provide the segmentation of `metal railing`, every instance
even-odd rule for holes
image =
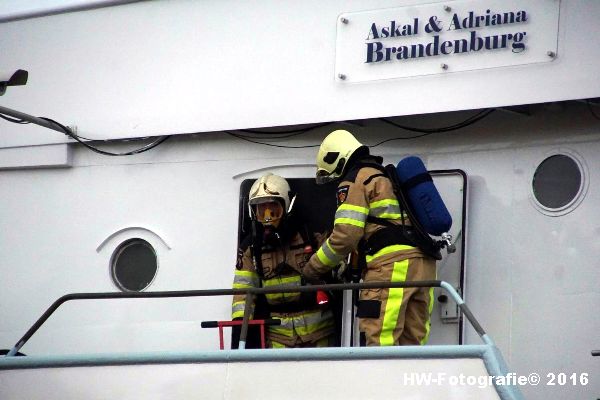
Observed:
[[[431,281],[399,282],[376,282],[311,285],[298,287],[280,286],[275,286],[267,288],[225,289],[192,290],[186,291],[136,292],[123,292],[80,293],[68,294],[57,299],[27,331],[7,354],[6,357],[14,356],[61,305],[72,300],[82,300],[132,298],[169,298],[188,297],[221,296],[246,294],[246,304],[241,331],[239,348],[244,350],[247,336],[251,308],[249,305],[253,302],[254,296],[260,294],[279,293],[312,292],[320,290],[330,291],[387,288],[434,287],[440,287],[448,292],[475,330],[486,344],[493,344],[493,343],[456,290],[448,283],[444,281],[430,280]]]

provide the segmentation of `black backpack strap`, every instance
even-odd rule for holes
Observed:
[[[363,182],[363,186],[364,184],[365,186],[371,182],[374,178],[381,177],[387,177],[387,175],[383,173],[378,173],[380,174],[376,174],[372,175]]]
[[[353,162],[351,166],[347,171],[341,178],[341,181],[346,181],[355,182],[358,173],[362,168],[366,167],[370,167],[378,170],[382,173],[376,176],[385,176],[386,172],[385,169],[381,163],[382,159],[379,157],[368,156],[368,157]],[[373,179],[375,175],[373,175],[366,180]]]
[[[251,255],[255,268],[259,276],[259,283],[262,288],[262,281],[264,278],[264,270],[262,264],[263,233],[263,229],[262,224],[256,221],[253,221],[252,226],[252,236]]]
[[[406,192],[412,188],[424,182],[432,182],[433,180],[429,172],[425,172],[414,176],[409,179],[402,184],[401,186],[403,191]]]
[[[318,250],[317,241],[313,233],[311,231],[309,234],[308,226],[305,224],[303,224],[302,228],[298,230],[302,238],[303,244],[303,246],[310,245],[312,248],[314,253]]]
[[[412,226],[400,225],[389,225],[373,233],[365,245],[364,255],[373,255],[384,248],[393,245],[406,245],[419,248],[426,254],[438,260],[442,259],[439,244],[429,237],[425,238],[418,234],[416,230]]]

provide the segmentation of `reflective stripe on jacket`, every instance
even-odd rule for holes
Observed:
[[[315,271],[319,274],[326,273],[347,257],[349,253],[356,250],[361,239],[368,239],[372,234],[383,226],[368,221],[368,217],[374,217],[387,220],[394,224],[411,224],[406,216],[401,215],[400,205],[394,193],[391,181],[378,169],[370,166],[364,166],[357,171],[351,171],[343,177],[343,181],[338,185],[338,192],[346,191],[345,201],[338,205],[334,220],[334,227],[331,234],[307,264],[305,269]]]
[[[246,249],[242,258],[242,269],[235,269],[233,288],[253,288],[279,286],[290,287],[299,287],[302,282],[300,271],[307,261],[310,255],[304,253],[304,242],[300,234],[296,234],[290,244],[269,251],[263,250],[261,258],[264,277],[261,279],[253,262],[250,248]],[[300,292],[292,293],[271,293],[266,295],[267,302],[272,305],[294,303],[300,301]],[[243,317],[246,294],[234,295],[232,307],[232,318]],[[284,262],[287,266],[281,267]]]
[[[303,304],[300,292],[286,292],[282,293],[270,293],[265,295],[268,304],[274,307],[287,304],[296,306],[295,312],[280,312],[270,311],[270,317],[282,320],[280,325],[268,326],[269,338],[277,342],[292,347],[297,343],[298,337],[304,343],[318,340],[334,333],[335,329],[333,314],[331,310],[317,307],[316,300],[313,305]],[[242,268],[235,270],[233,288],[269,287],[279,286],[288,287],[297,287],[302,285],[302,278],[300,272],[310,257],[310,253],[305,253],[303,240],[300,234],[296,234],[290,244],[269,251],[263,250],[261,258],[264,277],[260,277],[253,262],[250,249],[246,250],[243,255],[241,264]],[[246,295],[234,295],[232,306],[232,318],[243,317],[245,307]],[[249,317],[254,318],[254,308]]]

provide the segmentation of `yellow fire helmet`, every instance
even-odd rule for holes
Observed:
[[[326,137],[321,144],[317,156],[316,163],[317,167],[316,180],[316,184],[322,184],[333,181],[340,178],[349,159],[353,155],[355,151],[363,146],[351,133],[345,130],[335,130]]]
[[[249,207],[252,218],[266,225],[271,225],[278,226],[281,219],[291,211],[295,198],[290,199],[290,186],[286,180],[280,176],[268,173],[254,182],[249,192]],[[273,207],[271,203],[275,203],[280,207]]]

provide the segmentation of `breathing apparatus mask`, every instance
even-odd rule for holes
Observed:
[[[276,200],[263,199],[259,202],[258,202],[251,206],[252,213],[255,220],[266,226],[272,226],[276,227],[280,225],[281,220],[284,216],[284,210],[282,204]]]

